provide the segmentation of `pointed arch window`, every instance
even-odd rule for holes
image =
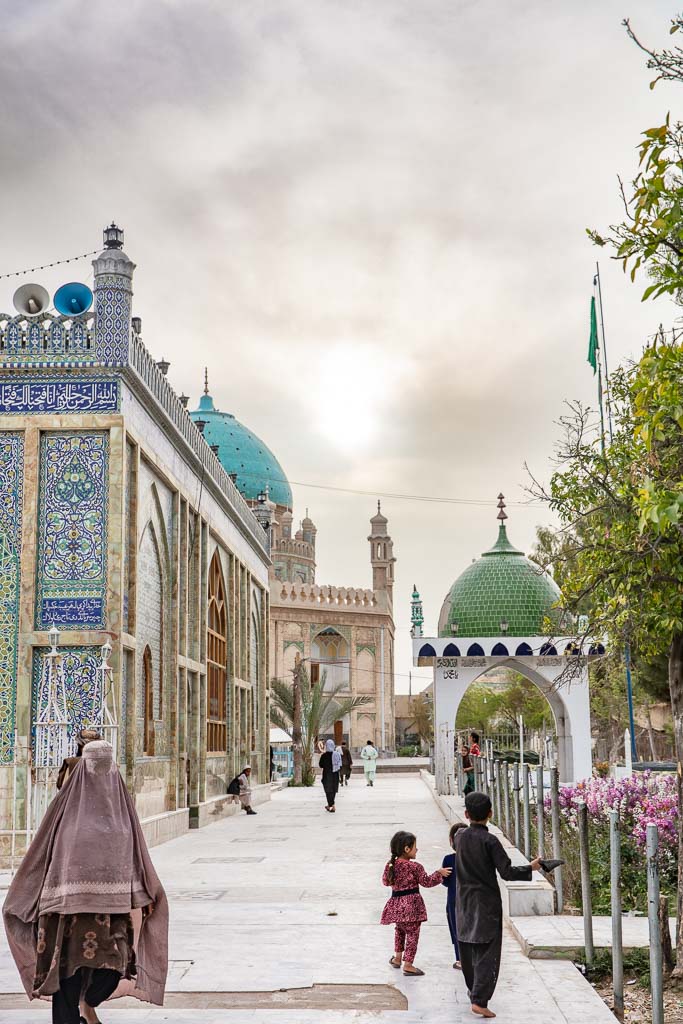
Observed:
[[[207,753],[225,753],[227,749],[227,613],[222,572],[218,552],[213,555],[209,570],[207,641]]]

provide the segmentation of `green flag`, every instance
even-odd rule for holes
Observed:
[[[592,367],[595,375],[597,371],[598,347],[598,339],[595,297],[593,296],[591,300],[590,327],[590,334],[588,354],[587,360]]]

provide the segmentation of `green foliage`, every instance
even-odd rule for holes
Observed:
[[[433,703],[428,698],[425,693],[420,693],[414,697],[411,703],[411,713],[414,719],[415,731],[423,742],[428,745],[432,743],[434,738],[433,711]]]
[[[323,672],[319,681],[311,685],[307,671],[302,665],[300,672],[302,699],[302,716],[303,784],[309,786],[314,784],[313,758],[315,741],[332,727],[334,722],[343,718],[354,710],[371,702],[373,698],[369,695],[346,698],[338,697],[345,684],[339,684],[334,687],[326,688],[326,673]],[[271,679],[270,721],[275,726],[281,728],[291,734],[294,708],[293,689],[291,685],[278,679]]]
[[[517,730],[519,714],[523,715],[526,728],[534,731],[541,730],[544,726],[551,733],[554,728],[554,720],[552,712],[546,700],[535,685],[518,673],[508,672],[505,687],[494,687],[483,682],[475,683],[468,688],[459,706],[456,721],[456,729],[463,730],[473,728],[484,733],[502,730]]]
[[[403,746],[398,748],[397,755],[399,757],[410,757],[419,756],[419,751],[414,744],[409,746]]]

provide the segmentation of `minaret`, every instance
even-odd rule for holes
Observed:
[[[418,637],[422,637],[423,633],[423,627],[424,619],[422,603],[419,593],[415,584],[414,585],[411,602],[411,635],[413,638]]]
[[[395,558],[393,554],[393,542],[387,531],[388,521],[386,517],[382,515],[380,502],[378,500],[377,514],[371,518],[371,533],[368,539],[371,549],[371,562],[373,573],[373,590],[387,590],[391,596],[393,591]]]
[[[98,360],[107,365],[124,365],[128,363],[131,328],[132,279],[135,265],[123,251],[124,231],[113,223],[103,231],[104,249],[93,262],[95,309],[95,347]]]

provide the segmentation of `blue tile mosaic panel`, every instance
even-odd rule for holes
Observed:
[[[113,412],[119,409],[120,391],[119,383],[116,379],[84,377],[80,379],[71,376],[67,378],[48,378],[9,382],[0,382],[0,414],[89,413]]]
[[[71,742],[80,729],[88,727],[95,721],[98,709],[97,692],[97,672],[101,659],[99,647],[84,646],[71,648],[59,647],[61,669],[63,673],[68,721],[68,735]],[[47,698],[47,677],[46,662],[47,648],[34,650],[32,696],[32,719],[34,731],[38,708]]]
[[[21,433],[0,433],[0,764],[11,762],[13,755],[15,713],[19,603],[21,534],[23,493],[24,439]]]
[[[106,432],[92,433],[48,433],[41,436],[38,542],[36,628],[48,630],[53,623],[61,629],[98,629],[104,627],[107,568],[107,526],[109,439]]]

